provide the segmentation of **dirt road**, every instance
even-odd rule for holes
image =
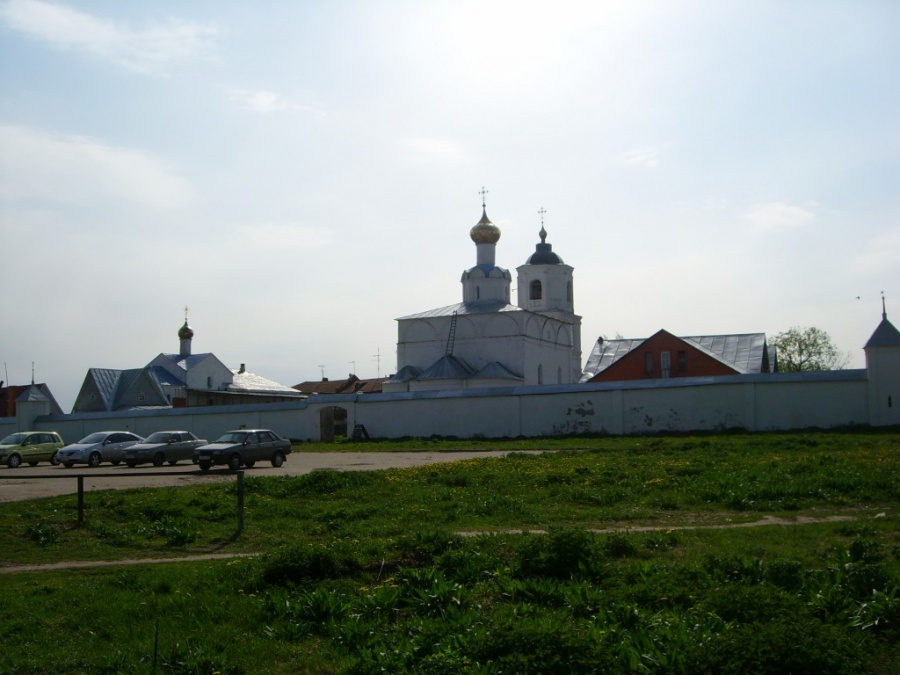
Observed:
[[[235,480],[231,472],[215,469],[204,473],[191,463],[182,463],[173,467],[156,467],[145,465],[133,468],[107,465],[92,469],[79,465],[71,469],[43,464],[33,467],[22,467],[15,469],[0,467],[0,502],[14,501],[77,493],[77,475],[84,475],[84,490],[113,489],[127,489],[139,487],[156,487],[194,484],[205,481],[224,481]],[[252,469],[245,469],[245,476],[299,475],[322,469],[331,469],[348,471],[400,468],[486,457],[505,456],[507,451],[459,452],[425,452],[308,453],[291,453],[282,467],[277,469],[268,465],[258,464]]]

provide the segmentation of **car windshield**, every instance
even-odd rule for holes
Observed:
[[[144,443],[163,443],[167,442],[173,434],[170,432],[156,432],[148,436],[145,440],[144,438]]]
[[[20,444],[27,438],[27,434],[21,433],[14,433],[0,440],[0,444],[5,445],[16,445]]]
[[[243,443],[247,438],[248,432],[239,431],[241,432],[228,432],[223,435],[217,439],[216,443]]]
[[[107,434],[102,432],[98,432],[89,435],[78,442],[81,444],[90,444],[99,443],[103,442],[106,438]]]

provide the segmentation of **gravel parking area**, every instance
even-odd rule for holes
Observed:
[[[133,468],[104,464],[94,470],[81,465],[68,469],[42,464],[35,467],[21,467],[13,470],[0,466],[0,502],[15,501],[77,493],[77,475],[84,475],[84,490],[119,489],[188,485],[203,481],[233,480],[232,472],[216,469],[203,473],[193,464],[181,463],[175,466],[157,467],[144,465]],[[348,471],[400,468],[486,457],[505,456],[507,451],[457,452],[375,452],[353,453],[293,453],[288,456],[284,465],[277,469],[267,464],[258,464],[252,469],[244,469],[246,476],[299,475],[322,469],[330,469]]]

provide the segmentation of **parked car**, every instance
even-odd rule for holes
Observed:
[[[173,466],[180,460],[192,460],[194,449],[209,442],[205,439],[200,439],[189,431],[181,430],[177,431],[162,431],[156,432],[147,437],[141,442],[126,448],[124,455],[124,461],[130,468],[139,464],[152,462],[154,466],[160,467],[166,462]]]
[[[64,467],[70,468],[76,463],[84,463],[91,467],[96,467],[105,461],[117,465],[124,459],[125,449],[144,440],[142,437],[127,431],[105,431],[92,433],[74,444],[67,445],[59,451],[57,457]]]
[[[58,451],[65,445],[57,432],[31,431],[24,431],[11,434],[0,440],[0,463],[4,463],[10,468],[18,468],[24,461],[33,467],[41,461],[47,461],[54,465],[59,464]]]
[[[193,461],[198,464],[203,471],[207,470],[213,465],[226,465],[233,470],[237,470],[243,465],[250,469],[258,461],[270,461],[273,467],[279,467],[284,463],[286,455],[291,452],[291,443],[273,431],[264,429],[241,429],[227,432],[213,443],[201,446],[194,450]]]

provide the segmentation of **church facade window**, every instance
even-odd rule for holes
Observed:
[[[542,285],[540,280],[533,280],[530,284],[530,296],[529,296],[531,300],[542,300]]]

